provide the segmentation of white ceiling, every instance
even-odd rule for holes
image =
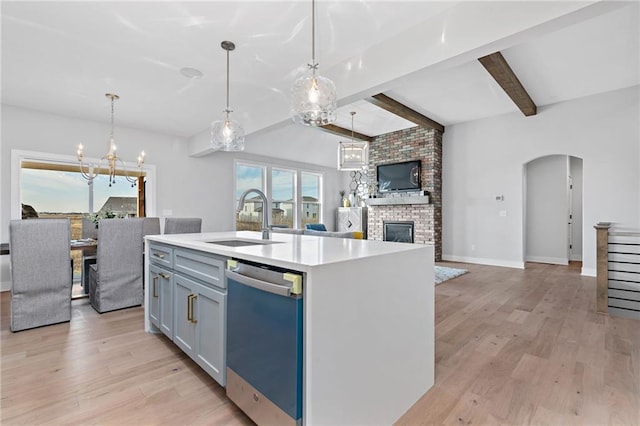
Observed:
[[[231,108],[249,134],[271,128],[293,126],[288,117],[289,88],[311,57],[310,1],[94,2],[36,2],[2,1],[2,103],[107,123],[109,114],[107,91],[122,96],[116,105],[116,124],[190,138],[207,130],[210,122],[220,117],[225,104],[226,58],[219,42],[231,39],[237,46],[231,54]],[[500,49],[538,107],[639,84],[639,2],[532,2],[336,1],[322,0],[317,3],[316,50],[321,74],[336,80],[340,107],[337,125],[351,129],[350,111],[356,111],[354,131],[373,136],[413,125],[363,101],[369,95],[382,92],[445,126],[518,110],[476,59]],[[188,79],[179,72],[184,66],[202,70],[202,79]]]

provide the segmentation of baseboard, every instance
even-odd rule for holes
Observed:
[[[577,254],[575,255],[571,255],[569,260],[572,261],[582,261],[582,255]]]
[[[596,271],[597,273],[596,269],[592,268],[584,268],[584,266],[581,270],[581,275],[584,276],[595,277],[597,276]]]
[[[568,265],[568,259],[566,258],[545,257],[539,256],[527,256],[525,259],[526,262],[544,263],[551,264],[564,265],[564,266]]]
[[[497,259],[492,259],[471,257],[451,255],[447,255],[443,254],[442,259],[446,261],[451,261],[468,263],[495,266],[513,268],[520,269],[524,269],[524,262],[513,261],[509,261]]]
[[[0,292],[9,291],[11,290],[11,281],[0,281]]]

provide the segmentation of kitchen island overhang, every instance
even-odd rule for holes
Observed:
[[[147,236],[147,241],[299,271],[305,274],[304,298],[303,424],[392,424],[434,384],[434,251],[432,246],[425,245],[273,233],[269,243],[233,247],[211,243],[217,241],[244,240],[249,243],[262,239],[259,232],[228,232]],[[157,332],[145,313],[145,331]],[[145,307],[149,306],[149,284],[145,288]],[[147,243],[146,268],[150,256]]]

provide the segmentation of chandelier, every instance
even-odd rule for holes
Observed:
[[[311,62],[308,66],[308,72],[297,79],[291,89],[292,99],[291,109],[293,114],[292,118],[294,122],[308,126],[320,126],[332,123],[336,120],[337,98],[335,84],[329,79],[321,76],[317,73],[318,65],[315,59],[315,0],[312,0],[312,55]]]
[[[235,44],[230,41],[221,41],[221,48],[226,51],[227,62],[226,98],[226,108],[222,111],[226,114],[224,120],[220,120],[214,121],[211,125],[211,146],[214,150],[229,151],[244,151],[244,131],[241,125],[237,122],[231,120],[229,116],[232,111],[229,106],[229,52],[235,49]]]
[[[77,159],[80,164],[80,171],[82,176],[92,184],[94,179],[98,176],[103,169],[102,161],[106,161],[105,169],[108,169],[109,179],[109,188],[116,182],[115,178],[116,174],[122,174],[131,185],[132,187],[136,186],[137,179],[143,175],[143,167],[145,154],[143,150],[138,157],[138,169],[137,176],[133,177],[129,176],[124,162],[117,156],[114,135],[114,101],[119,99],[118,95],[108,93],[104,95],[111,100],[111,128],[107,154],[101,158],[99,163],[95,166],[93,163],[87,164],[84,163],[84,148],[82,144],[79,144],[77,152]],[[117,166],[119,163],[123,171],[120,173],[117,172]]]
[[[350,112],[352,121],[351,127],[352,133],[351,142],[340,142],[338,148],[338,170],[361,170],[368,166],[368,142],[356,142],[354,139],[354,124],[353,126],[355,112]]]

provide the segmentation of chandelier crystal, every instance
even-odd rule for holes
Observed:
[[[352,137],[350,142],[340,142],[338,148],[338,170],[342,170],[346,171],[350,170],[354,171],[361,170],[368,167],[368,158],[369,146],[368,142],[356,142],[354,139],[354,124],[353,126],[355,112],[350,112],[352,120],[351,131],[352,129]]]
[[[320,126],[332,123],[337,119],[337,98],[335,84],[329,79],[321,76],[317,73],[318,65],[315,58],[315,0],[312,0],[312,57],[306,73],[297,79],[291,89],[292,101],[291,108],[293,121],[299,124],[310,126]]]
[[[218,120],[211,123],[211,138],[210,142],[211,146],[214,150],[225,151],[244,151],[244,131],[240,123],[230,119],[230,114],[232,111],[229,106],[229,52],[235,49],[235,44],[230,41],[223,41],[220,46],[226,51],[227,61],[226,105],[224,112],[225,116],[223,120]]]
[[[80,164],[80,170],[81,174],[88,182],[91,186],[94,180],[104,168],[108,171],[109,181],[109,187],[116,183],[115,178],[117,174],[122,174],[133,188],[137,183],[137,179],[143,175],[143,168],[145,157],[145,151],[141,152],[137,159],[138,163],[137,165],[138,169],[137,176],[129,176],[125,163],[117,155],[117,149],[114,136],[114,101],[119,99],[118,95],[108,93],[104,95],[111,100],[111,127],[107,154],[101,158],[98,164],[90,163],[85,165],[84,158],[84,148],[82,144],[79,144],[77,152],[77,159]],[[117,168],[119,164],[123,170],[123,173],[118,173]],[[103,167],[103,161],[107,164]]]

